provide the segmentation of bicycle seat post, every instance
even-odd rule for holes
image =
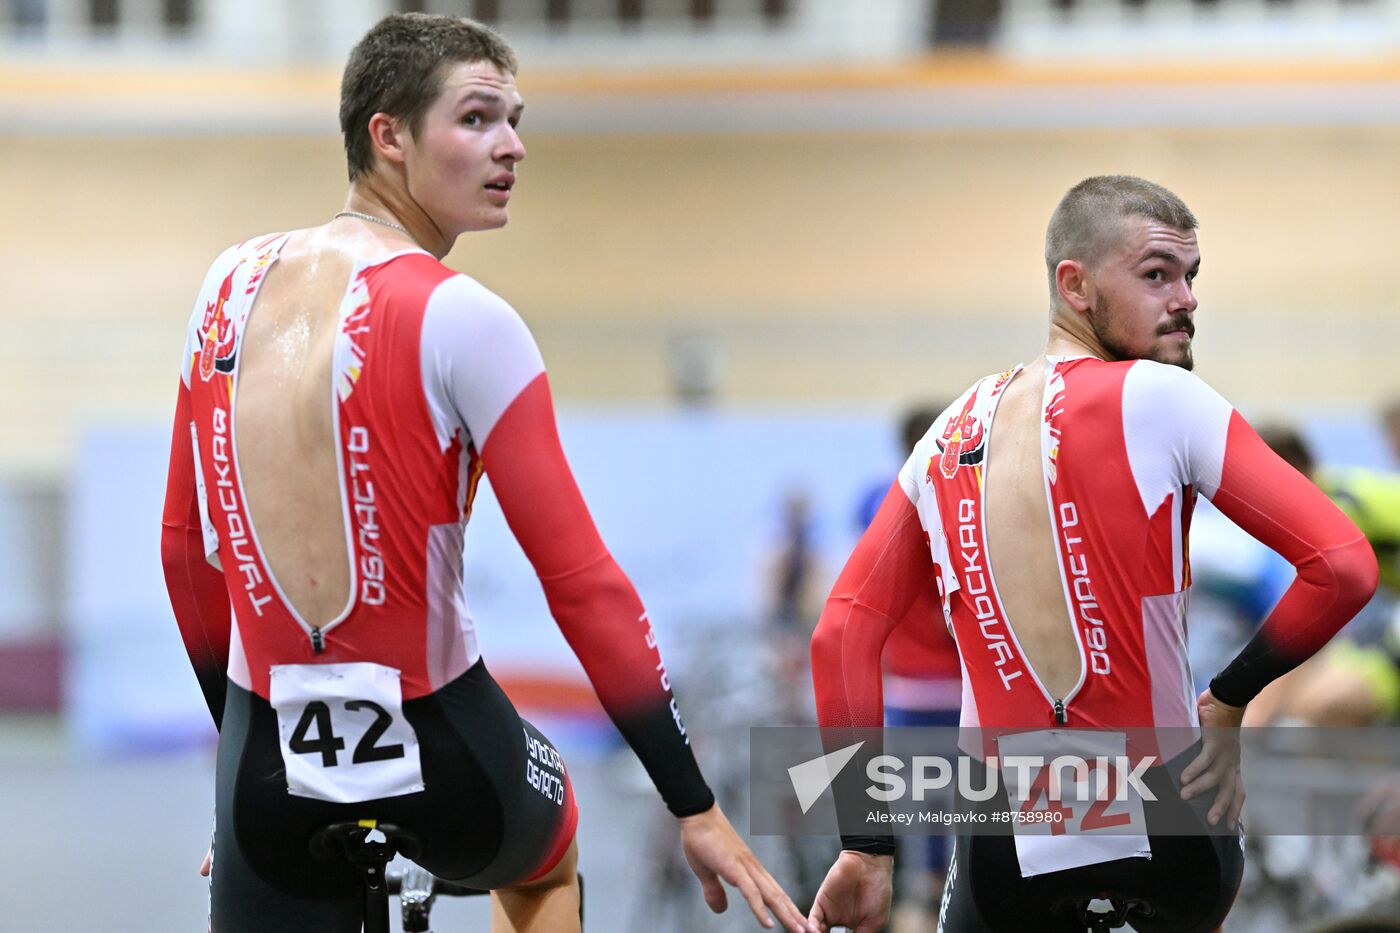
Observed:
[[[310,848],[313,855],[321,859],[344,858],[356,867],[361,883],[364,924],[364,933],[389,933],[388,891],[385,878],[385,867],[400,850],[411,859],[420,853],[421,844],[415,835],[391,824],[381,824],[374,820],[363,820],[356,822],[334,823],[320,829],[311,837]],[[383,841],[369,840],[369,834],[377,830],[385,837]]]
[[[384,877],[385,866],[392,857],[391,851],[383,861],[362,863],[358,865],[361,875],[363,889],[364,927],[365,933],[389,933],[389,916],[388,895]],[[379,843],[370,843],[370,845],[382,845]]]

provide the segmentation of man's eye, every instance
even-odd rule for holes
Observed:
[[[1163,272],[1160,270],[1153,270],[1146,273],[1145,277],[1151,281],[1161,281],[1163,277]]]
[[[483,121],[483,115],[479,112],[473,112],[466,114],[462,119],[462,124],[469,126],[479,126]]]

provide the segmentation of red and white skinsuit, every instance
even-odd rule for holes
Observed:
[[[327,403],[333,406],[352,589],[343,613],[316,629],[297,616],[267,565],[248,512],[237,462],[235,408],[240,340],[259,285],[287,238],[274,234],[228,250],[212,265],[190,321],[176,415],[162,541],[168,588],[185,643],[216,723],[223,709],[224,677],[266,699],[272,665],[370,661],[399,669],[404,701],[429,694],[463,674],[480,656],[462,585],[463,534],[478,479],[488,475],[508,523],[539,576],[552,613],[613,720],[644,763],[674,814],[706,811],[714,800],[696,764],[642,603],[596,531],[560,446],[546,373],[533,337],[512,307],[474,280],[450,270],[426,253],[414,249],[355,266],[344,289]]]
[[[1238,525],[1294,563],[1298,576],[1248,646],[1212,681],[1212,692],[1226,704],[1242,706],[1268,683],[1314,653],[1368,600],[1376,584],[1376,562],[1361,532],[1307,479],[1277,457],[1229,404],[1197,377],[1182,369],[1149,361],[1109,362],[1087,357],[1049,357],[1043,403],[1041,450],[1046,492],[1066,603],[1082,660],[1079,682],[1063,697],[1052,697],[1027,663],[1002,604],[987,549],[982,479],[987,446],[1001,392],[1020,369],[983,378],[940,416],[912,454],[833,588],[812,643],[813,670],[820,723],[833,726],[879,726],[882,715],[879,655],[890,629],[913,613],[941,612],[958,642],[963,671],[962,726],[1192,726],[1198,723],[1187,660],[1185,616],[1189,586],[1188,533],[1195,497],[1203,494]]]

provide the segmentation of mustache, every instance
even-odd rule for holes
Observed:
[[[1180,330],[1185,331],[1189,337],[1193,337],[1195,332],[1194,322],[1188,314],[1180,314],[1173,317],[1167,322],[1159,326],[1157,331],[1158,335],[1164,335],[1168,333]]]

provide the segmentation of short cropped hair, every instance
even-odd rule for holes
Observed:
[[[1138,177],[1122,175],[1088,177],[1070,189],[1059,202],[1048,224],[1045,246],[1045,256],[1052,300],[1057,293],[1055,273],[1060,262],[1070,259],[1092,264],[1097,262],[1120,233],[1122,220],[1131,216],[1143,217],[1180,230],[1194,230],[1199,225],[1196,217],[1178,196],[1161,186]]]
[[[351,51],[342,79],[339,117],[347,158],[349,179],[353,181],[372,168],[372,149],[368,132],[369,119],[379,111],[407,122],[410,132],[416,137],[426,110],[439,95],[445,67],[462,63],[487,62],[513,76],[519,66],[514,52],[502,37],[492,29],[471,19],[415,13],[388,15],[377,23]]]

